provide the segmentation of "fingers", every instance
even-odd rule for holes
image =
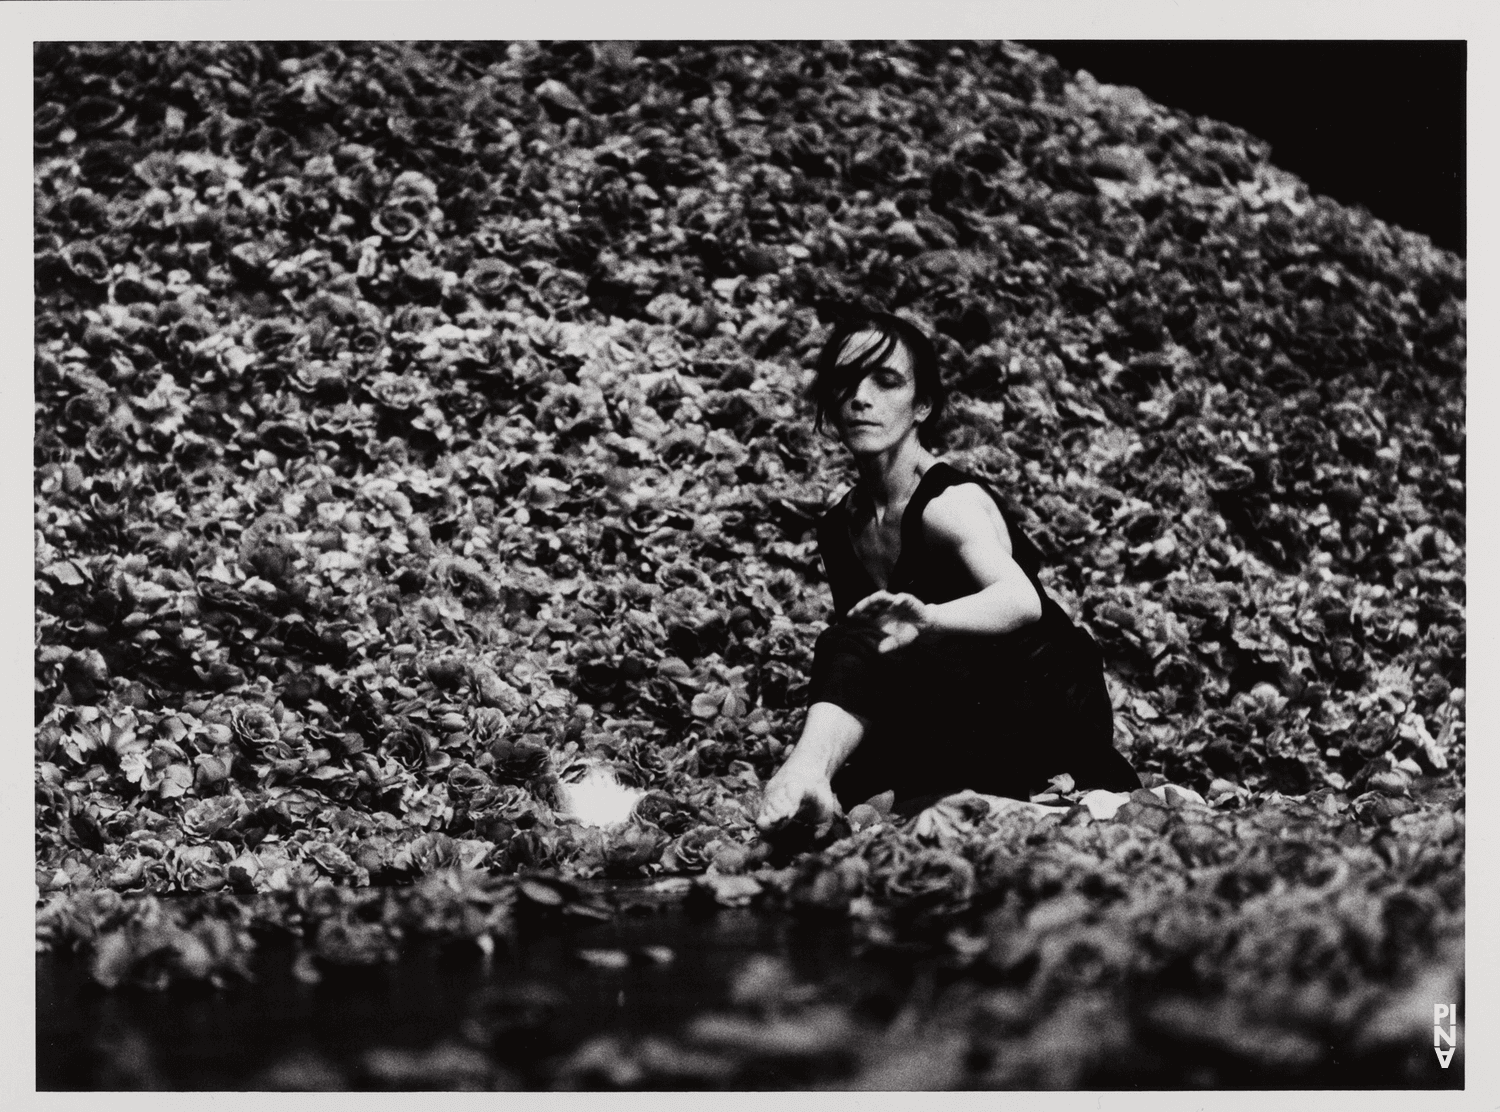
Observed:
[[[770,831],[795,819],[817,824],[830,815],[843,812],[828,782],[788,786],[769,784],[755,823],[762,832]]]
[[[756,823],[759,829],[767,830],[784,822],[794,813],[794,806],[792,796],[777,786],[773,785],[767,789]]]
[[[800,821],[815,824],[821,821],[827,807],[819,793],[810,792],[803,797],[796,811],[795,817]]]
[[[759,829],[766,830],[783,824],[794,817],[802,803],[806,793],[797,787],[773,782],[768,787],[756,822]]]
[[[881,653],[887,653],[906,646],[915,641],[918,635],[918,628],[913,624],[903,622],[890,628],[883,639],[877,646],[877,651]]]
[[[903,594],[896,597],[893,609],[901,612],[903,616],[915,621],[920,619],[927,605],[911,594]]]
[[[892,615],[901,615],[915,618],[923,612],[926,604],[911,594],[893,594],[883,591],[877,591],[856,603],[848,612],[851,617],[871,618],[877,620]]]
[[[894,596],[884,591],[877,591],[856,602],[849,612],[850,617],[864,617],[875,611],[887,607]]]
[[[829,785],[818,785],[803,797],[795,813],[795,820],[816,826],[833,815],[841,814],[842,810]]]

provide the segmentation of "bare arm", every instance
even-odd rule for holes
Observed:
[[[930,502],[922,519],[928,543],[953,553],[980,587],[972,594],[941,604],[926,604],[910,595],[876,591],[850,609],[850,616],[876,622],[887,632],[880,651],[896,649],[924,634],[1002,634],[1039,620],[1042,610],[1037,592],[1012,555],[1010,540],[1003,518],[988,495],[975,485],[969,484],[948,488]]]
[[[801,737],[783,765],[767,785],[757,820],[761,830],[771,829],[789,820],[809,807],[819,818],[841,810],[830,786],[831,777],[860,743],[868,727],[868,722],[833,703],[818,702],[810,705]]]
[[[991,634],[1006,633],[1040,619],[1042,611],[1040,599],[1030,580],[1013,558],[1010,539],[1003,519],[990,497],[974,484],[949,488],[931,502],[923,519],[930,542],[953,551],[981,587],[976,593],[930,607],[930,621],[934,631]]]

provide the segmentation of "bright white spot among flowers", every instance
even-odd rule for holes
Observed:
[[[582,779],[575,783],[562,782],[558,787],[562,805],[561,813],[587,826],[608,826],[625,822],[645,792],[621,784],[607,768],[594,764]]]

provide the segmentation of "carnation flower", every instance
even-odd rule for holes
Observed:
[[[383,331],[377,328],[368,326],[355,329],[348,334],[347,341],[349,351],[355,355],[372,355],[380,351],[386,341]]]
[[[82,135],[94,135],[108,130],[121,121],[125,114],[124,106],[115,98],[103,96],[85,96],[76,101],[69,114],[72,125]]]
[[[485,773],[464,762],[457,762],[448,770],[447,783],[450,796],[462,801],[470,801],[481,791],[493,787],[493,783]]]
[[[701,817],[698,809],[663,792],[653,791],[641,799],[636,806],[635,813],[642,820],[653,823],[670,835],[682,835]]]
[[[474,294],[487,304],[499,304],[515,279],[516,273],[513,267],[499,259],[489,258],[475,261],[464,274],[463,281]]]
[[[185,808],[183,813],[182,828],[185,834],[196,840],[207,840],[217,838],[226,827],[231,826],[247,814],[248,810],[243,800],[237,796],[225,795],[202,800]]]
[[[259,322],[249,331],[246,338],[251,347],[262,354],[271,355],[279,354],[289,347],[304,333],[298,324],[284,318],[271,318]]]
[[[404,243],[413,239],[429,223],[430,211],[426,203],[416,198],[404,198],[400,201],[383,205],[371,219],[372,228],[396,243]]]
[[[360,440],[373,434],[378,422],[372,406],[343,402],[330,409],[324,409],[310,421],[312,426],[324,436],[333,437],[349,436]]]
[[[408,411],[425,404],[431,398],[431,388],[425,380],[409,375],[400,375],[390,372],[383,372],[364,386],[367,391],[380,405],[395,411]]]
[[[245,703],[235,708],[231,716],[231,729],[234,737],[246,748],[259,753],[274,745],[280,740],[281,732],[276,717],[268,708],[252,703]]]
[[[298,423],[284,422],[269,422],[261,426],[258,431],[258,438],[263,447],[283,457],[300,457],[310,454],[311,444],[307,431]]]
[[[914,854],[893,871],[879,874],[877,882],[882,896],[896,902],[924,907],[955,906],[967,902],[975,892],[975,876],[973,866],[962,856],[944,849],[928,848]]]
[[[712,860],[721,836],[717,828],[710,826],[699,826],[677,837],[662,854],[662,867],[669,872],[699,873],[705,870]]]
[[[289,384],[295,389],[308,394],[317,394],[337,397],[347,385],[347,374],[340,366],[331,366],[318,359],[299,363],[292,369],[288,377]]]
[[[39,144],[47,144],[57,137],[67,120],[67,108],[56,102],[48,101],[35,106],[33,121],[34,139]]]
[[[296,141],[286,132],[278,127],[262,127],[251,144],[250,159],[264,167],[274,167],[297,155],[298,149]]]
[[[63,258],[74,277],[87,282],[96,283],[104,281],[110,273],[110,263],[97,243],[86,241],[70,244],[63,250]]]
[[[124,432],[112,424],[99,424],[90,428],[86,436],[86,453],[101,466],[108,468],[118,467],[127,457],[133,444]]]
[[[194,892],[214,891],[223,887],[227,879],[224,861],[217,846],[210,845],[190,845],[177,848],[172,853],[169,865],[174,880],[181,888]]]
[[[416,170],[406,170],[399,174],[393,182],[390,189],[390,198],[408,201],[420,201],[435,205],[439,195],[437,186],[428,176]]]

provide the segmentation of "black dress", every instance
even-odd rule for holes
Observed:
[[[1041,557],[1032,541],[1007,518],[1014,559],[1036,589],[1043,608],[1039,621],[1002,635],[952,635],[881,654],[876,647],[883,636],[870,624],[847,619],[847,610],[878,587],[853,549],[847,496],[824,515],[817,526],[820,551],[833,594],[836,618],[816,644],[809,702],[831,702],[871,722],[871,729],[833,779],[833,789],[845,809],[889,789],[896,791],[897,810],[907,814],[943,796],[965,789],[1022,799],[1045,789],[1050,776],[1069,772],[1078,787],[1132,790],[1141,784],[1128,762],[1112,747],[1113,717],[1096,642],[1073,623],[1037,580]],[[922,519],[927,504],[949,486],[978,483],[1006,516],[1000,499],[985,482],[941,462],[926,471],[903,514],[900,552],[887,588],[935,605],[976,592],[978,586],[958,558],[926,547]]]

